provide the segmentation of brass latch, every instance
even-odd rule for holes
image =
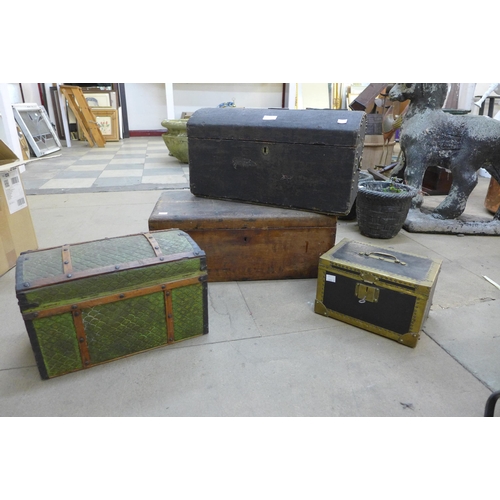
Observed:
[[[356,283],[355,296],[359,299],[359,303],[371,302],[375,303],[378,302],[379,295],[380,289],[375,287],[360,283]]]

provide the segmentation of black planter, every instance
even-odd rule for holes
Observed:
[[[397,183],[380,181],[367,181],[360,184],[358,191],[356,202],[357,206],[357,215],[358,223],[361,234],[373,238],[389,239],[397,235],[401,229],[406,219],[413,198],[417,193],[416,189],[406,185]],[[399,193],[394,191],[399,189]]]

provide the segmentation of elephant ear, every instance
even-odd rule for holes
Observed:
[[[423,94],[429,104],[429,105],[435,108],[442,108],[445,102],[447,96],[448,90],[448,83],[422,83]]]

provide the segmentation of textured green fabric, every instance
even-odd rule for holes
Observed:
[[[74,272],[84,271],[103,267],[119,265],[124,263],[136,261],[140,259],[156,257],[150,244],[144,236],[140,235],[134,235],[121,238],[102,240],[76,245],[70,246],[71,260]]]
[[[22,261],[21,291],[24,296],[20,301],[23,313],[34,313],[53,309],[60,306],[76,306],[80,308],[90,361],[90,366],[167,344],[168,337],[165,298],[163,290],[129,299],[128,292],[185,279],[195,278],[206,273],[201,268],[201,258],[185,258],[173,262],[162,261],[157,257],[150,243],[143,234],[126,237],[95,241],[70,246],[70,255],[73,273],[105,268],[111,272],[66,281],[63,271],[62,248],[43,250],[27,254]],[[33,327],[49,378],[83,368],[76,331],[71,312],[33,320]],[[203,285],[197,284],[171,289],[174,326],[174,340],[180,340],[204,333],[205,304],[206,298]],[[187,254],[198,250],[182,230],[154,232],[153,236],[165,257],[176,254]],[[32,289],[24,285],[45,278],[59,278],[60,282]],[[112,296],[113,301],[86,308],[82,302]],[[119,267],[132,262],[138,263],[138,267],[124,269]],[[140,267],[143,260],[154,260],[154,264]],[[117,298],[122,292],[126,297]]]
[[[167,332],[164,301],[164,293],[157,293],[93,307],[83,311],[82,316],[87,338],[87,343],[92,364],[98,363],[156,347],[167,343]]]
[[[153,233],[153,235],[162,250],[163,253],[169,255],[179,253],[191,252],[193,249],[191,242],[183,235],[181,238],[182,232],[172,231],[163,231],[159,232]]]
[[[44,250],[36,252],[30,253],[22,257],[23,260],[22,265],[23,276],[22,274],[22,282],[29,283],[37,279],[48,277],[60,276],[63,272],[62,256],[62,252],[60,248]]]
[[[172,300],[174,324],[174,338],[176,341],[197,335],[203,334],[203,289],[201,284],[197,284],[175,289],[172,292]]]
[[[73,318],[71,313],[56,316],[34,320],[33,324],[36,330],[38,340],[48,375],[52,377],[83,368],[76,334],[73,322]]]
[[[72,245],[68,248],[74,273],[109,266],[114,266],[136,261],[155,257],[155,252],[144,235],[134,235],[118,238],[113,238]],[[30,282],[39,279],[56,277],[63,274],[62,253],[62,248],[56,248],[37,251],[26,255],[27,259],[23,263],[23,271],[22,282]],[[193,248],[191,243],[181,231],[163,231],[153,234],[158,244],[164,256],[178,253],[191,252]]]
[[[29,304],[39,304],[26,310],[33,311],[93,298],[110,295],[114,293],[123,292],[187,277],[200,271],[200,259],[187,259],[178,262],[164,263],[147,267],[114,272],[109,274],[93,276],[84,279],[74,280],[27,291],[26,296]]]

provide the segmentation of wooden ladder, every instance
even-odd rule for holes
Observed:
[[[76,86],[61,85],[59,88],[66,99],[86,139],[92,148],[95,144],[99,147],[104,147],[106,142],[96,121],[96,119],[90,108],[80,87]]]

